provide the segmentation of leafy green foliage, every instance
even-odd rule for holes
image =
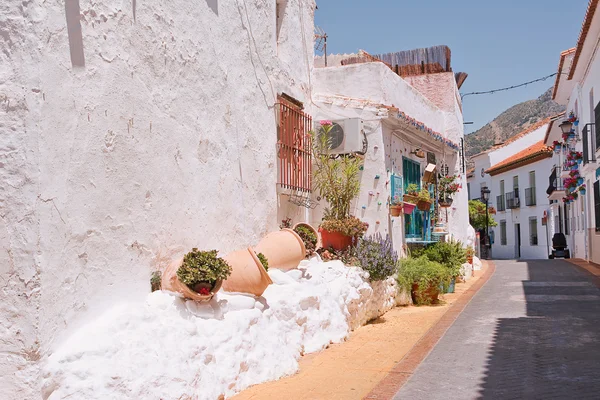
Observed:
[[[383,280],[394,274],[397,270],[398,255],[393,249],[392,241],[388,235],[384,240],[378,232],[377,234],[367,237],[361,239],[354,250],[354,254],[360,267],[369,273],[371,281],[376,281]]]
[[[327,231],[334,232],[338,232],[344,235],[354,237],[362,237],[366,231],[368,227],[368,225],[357,218],[352,216],[342,219],[326,219],[320,224],[321,228]]]
[[[344,220],[350,216],[350,203],[360,192],[360,182],[359,175],[362,162],[359,158],[351,156],[344,156],[332,157],[330,150],[331,138],[329,133],[333,125],[323,125],[323,131],[317,135],[313,132],[311,134],[313,138],[313,159],[315,166],[313,173],[314,177],[313,181],[316,189],[319,193],[328,203],[329,207],[326,213],[329,219],[333,219]]]
[[[418,200],[421,201],[427,201],[427,202],[431,201],[431,198],[429,190],[424,187],[419,191],[418,196]]]
[[[469,200],[468,207],[469,205],[469,220],[472,227],[476,230],[481,230],[486,228],[486,213],[485,204],[478,200]],[[489,227],[497,226],[497,222],[494,220],[493,216],[489,214],[489,207],[488,210],[488,219]]]
[[[463,247],[461,242],[452,240],[448,242],[439,242],[429,247],[425,250],[424,255],[430,260],[441,264],[447,268],[450,277],[456,277],[460,275],[462,264],[466,263],[466,251]]]
[[[425,255],[418,258],[408,258],[400,260],[400,266],[398,276],[398,284],[408,290],[412,289],[413,284],[417,284],[418,288],[414,292],[414,299],[417,304],[430,304],[430,300],[428,294],[429,291],[438,292],[439,294],[441,284],[447,281],[450,277],[447,268],[440,264],[434,261],[430,261]]]
[[[257,257],[260,261],[263,267],[268,271],[268,260],[266,256],[263,253],[259,253],[258,252]]]
[[[151,284],[151,291],[154,292],[154,291],[161,290],[161,273],[158,271],[154,271],[151,276],[150,282]]]
[[[294,230],[300,237],[303,240],[306,250],[307,257],[315,253],[316,247],[318,239],[314,232],[309,228],[302,225],[298,225]]]
[[[192,251],[186,254],[182,264],[177,271],[177,275],[180,281],[191,288],[198,283],[209,283],[213,285],[219,280],[225,280],[231,273],[231,267],[224,259],[217,256],[217,250],[201,251],[193,247]]]

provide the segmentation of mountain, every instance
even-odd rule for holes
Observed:
[[[546,91],[546,92],[536,99],[523,102],[516,105],[508,109],[499,115],[491,122],[474,132],[465,136],[465,151],[468,158],[490,148],[496,143],[503,142],[541,120],[564,111],[564,107],[558,104],[551,99],[551,95],[552,87]]]

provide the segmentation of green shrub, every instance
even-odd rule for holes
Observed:
[[[257,257],[260,261],[265,270],[269,271],[268,270],[268,260],[266,256],[262,253],[258,253],[257,256]]]
[[[217,256],[217,250],[201,251],[193,247],[192,251],[186,254],[182,264],[177,271],[177,275],[180,281],[192,289],[197,283],[208,283],[214,286],[217,280],[225,280],[231,273],[231,266],[223,259]]]
[[[352,216],[344,219],[327,219],[322,222],[320,226],[324,230],[332,232],[338,232],[344,235],[354,237],[362,237],[369,225],[365,223],[355,217]]]
[[[400,266],[398,276],[398,282],[399,286],[411,291],[413,284],[417,284],[418,288],[414,293],[414,300],[416,304],[428,304],[431,302],[425,292],[430,288],[439,291],[440,285],[450,277],[447,269],[439,263],[430,260],[425,256],[418,258],[408,258],[400,260]]]
[[[158,271],[154,271],[151,276],[151,281],[150,279],[151,287],[151,291],[153,292],[159,290],[161,290],[161,273]]]
[[[463,247],[460,241],[452,240],[448,242],[439,242],[427,248],[424,253],[429,260],[437,262],[441,264],[447,268],[450,274],[450,277],[456,277],[460,275],[462,264],[466,263],[466,251]]]
[[[406,194],[414,196],[418,196],[419,190],[419,188],[417,184],[412,183],[408,185],[406,189]]]
[[[303,240],[306,250],[307,257],[311,255],[315,252],[318,239],[314,232],[309,228],[302,225],[298,225],[294,230],[300,237]]]
[[[431,198],[429,190],[426,188],[424,187],[419,191],[418,196],[418,200],[421,201],[425,201],[427,202],[431,201]]]
[[[398,255],[393,249],[392,241],[388,235],[384,240],[378,232],[377,234],[360,239],[354,251],[354,253],[360,267],[369,272],[371,281],[376,281],[383,280],[394,274],[397,270]]]

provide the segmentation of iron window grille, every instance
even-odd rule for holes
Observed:
[[[505,196],[503,195],[498,195],[496,201],[497,207],[497,211],[504,211],[506,210],[505,203]]]
[[[537,218],[534,217],[529,219],[530,239],[530,245],[534,246],[538,245],[538,237],[537,222]]]
[[[506,222],[505,220],[501,220],[500,223],[500,244],[503,245],[507,245],[507,237],[506,226]]]
[[[515,209],[520,207],[519,191],[518,188],[513,191],[505,194],[506,204],[506,208],[509,209]]]

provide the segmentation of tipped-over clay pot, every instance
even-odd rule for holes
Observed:
[[[299,235],[291,229],[285,228],[279,231],[272,232],[265,236],[254,249],[257,254],[262,253],[268,260],[269,268],[274,268],[286,271],[297,268],[299,263],[306,257],[306,250],[303,242]]]
[[[182,265],[183,257],[172,262],[163,273],[161,285],[162,290],[167,290],[179,293],[186,298],[198,301],[207,301],[211,300],[215,293],[221,288],[222,282],[221,280],[216,282],[209,295],[202,295],[192,290],[185,284],[180,281],[177,275],[178,268]]]
[[[272,281],[253,249],[247,247],[247,249],[236,251],[227,255],[224,258],[232,268],[232,274],[224,281],[222,286],[224,291],[231,292],[245,293],[252,294],[256,296],[261,296],[268,286]]]

